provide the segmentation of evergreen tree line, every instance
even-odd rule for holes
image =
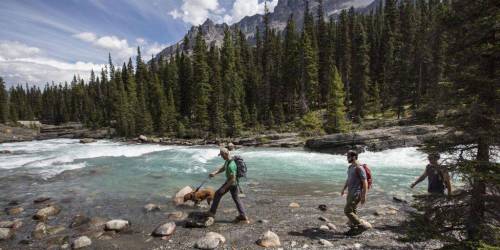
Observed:
[[[93,71],[88,82],[75,77],[70,84],[47,84],[42,92],[38,87],[13,87],[8,92],[10,108],[2,113],[1,122],[8,120],[39,119],[47,123],[59,124],[69,121],[80,121],[91,127],[113,126],[122,136],[135,136],[139,134],[172,134],[180,137],[237,136],[246,130],[281,127],[292,122],[313,120],[312,111],[326,110],[326,123],[320,118],[319,127],[329,132],[347,131],[349,122],[361,122],[369,116],[376,117],[384,113],[395,113],[399,118],[410,112],[420,118],[432,121],[436,116],[437,85],[444,80],[445,51],[448,38],[442,28],[441,20],[448,6],[445,2],[428,0],[388,0],[369,14],[356,13],[353,8],[342,10],[337,20],[326,18],[323,3],[319,0],[318,11],[311,12],[307,0],[302,27],[300,31],[291,15],[284,31],[279,32],[271,28],[268,10],[264,17],[264,29],[258,29],[255,35],[256,45],[252,46],[241,31],[226,30],[221,48],[206,44],[200,32],[192,42],[186,36],[181,47],[170,58],[154,58],[148,63],[143,62],[139,48],[134,68],[131,59],[120,68],[114,66],[110,56],[109,65],[96,75]],[[188,44],[194,45],[193,51],[188,51]]]

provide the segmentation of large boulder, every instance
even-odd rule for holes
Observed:
[[[34,219],[42,221],[44,221],[48,219],[48,217],[57,215],[61,210],[59,207],[52,205],[51,205],[44,208],[38,210],[34,216]]]
[[[128,228],[130,226],[130,222],[126,220],[118,219],[114,219],[116,220],[111,220],[105,223],[105,230],[110,231],[114,231],[118,232]]]
[[[278,236],[278,235],[271,231],[267,231],[262,235],[261,236],[257,242],[258,245],[264,247],[269,248],[273,248],[281,246],[280,240]]]
[[[153,231],[152,235],[158,237],[160,237],[169,236],[173,234],[176,228],[176,224],[173,222],[168,222],[170,223],[166,223],[159,226]]]
[[[184,197],[185,195],[194,191],[190,186],[186,186],[177,192],[174,197],[173,200],[176,206],[178,206],[184,204]]]
[[[91,239],[86,236],[81,236],[73,241],[72,246],[73,249],[77,249],[85,247],[90,246],[92,243]]]
[[[203,237],[197,240],[195,244],[195,247],[199,249],[213,249],[217,248],[220,244],[224,244],[226,240],[225,239],[223,235],[213,232],[209,232]]]

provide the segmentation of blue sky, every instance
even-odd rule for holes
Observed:
[[[208,17],[217,22],[235,23],[245,16],[263,12],[263,0],[0,0],[0,74],[9,86],[20,83],[41,84],[52,81],[58,82],[69,81],[74,73],[86,79],[91,69],[98,70],[107,62],[107,53],[111,53],[115,63],[121,65],[123,61],[135,56],[136,47],[140,46],[145,59],[157,53],[163,48],[180,40],[191,26],[200,24]],[[279,0],[273,0],[269,5],[274,8]]]

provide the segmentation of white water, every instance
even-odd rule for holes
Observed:
[[[80,144],[78,140],[67,139],[0,144],[0,150],[9,150],[14,154],[0,155],[0,178],[18,174],[30,174],[46,180],[56,177],[63,172],[79,169],[87,169],[100,172],[96,175],[85,175],[64,179],[63,183],[56,187],[46,187],[47,190],[60,188],[65,185],[76,187],[92,192],[136,194],[156,192],[163,194],[170,194],[180,186],[196,185],[206,178],[207,174],[224,162],[218,157],[218,148],[214,146],[206,147],[167,146],[147,144],[130,144],[108,141],[103,141],[87,144]],[[235,152],[246,160],[249,170],[249,181],[308,187],[320,185],[337,189],[345,181],[347,164],[345,155],[336,155],[287,149],[255,148],[245,148]],[[360,161],[369,165],[372,169],[374,177],[374,190],[392,195],[408,196],[412,193],[408,186],[422,171],[426,164],[426,156],[415,148],[401,148],[378,152],[366,152],[360,155]],[[208,184],[218,186],[225,178],[219,177]],[[424,191],[426,186],[422,184],[417,190]]]

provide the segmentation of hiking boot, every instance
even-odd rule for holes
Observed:
[[[236,223],[249,224],[250,222],[248,218],[248,217],[241,215],[237,216],[233,221],[233,223]]]

